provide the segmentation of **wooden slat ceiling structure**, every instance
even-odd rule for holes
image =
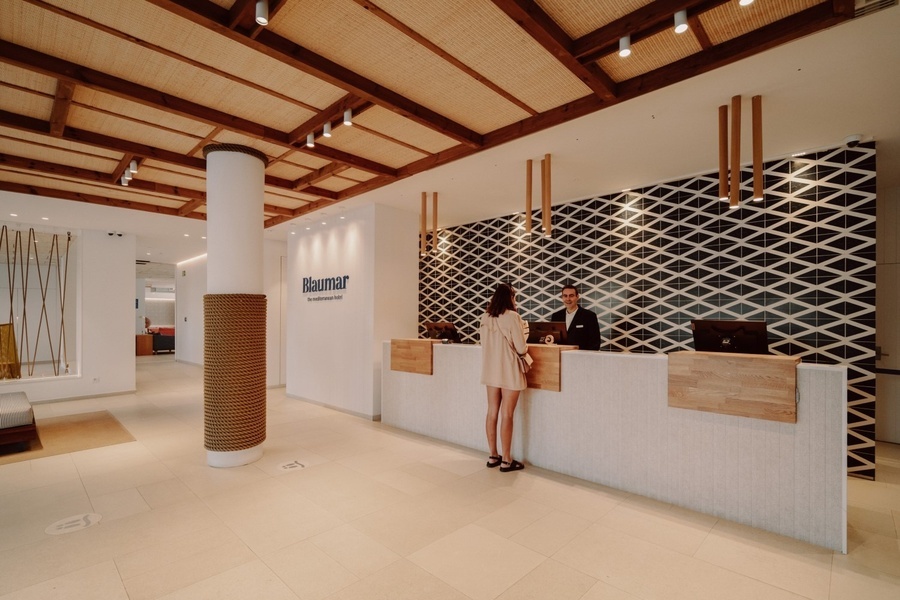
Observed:
[[[0,7],[0,189],[205,220],[205,163],[202,150],[208,144],[241,144],[267,155],[263,225],[270,227],[446,163],[617,104],[854,18],[854,0],[758,0],[745,7],[732,0],[269,0],[269,24],[263,28],[255,22],[256,0],[2,0]],[[686,9],[691,29],[683,34],[673,33],[674,12]],[[634,52],[625,59],[618,55],[619,38],[629,34]],[[120,178],[133,159],[140,167],[127,187]],[[343,125],[344,110],[352,110],[352,126]],[[322,137],[326,122],[332,126],[332,137]],[[309,134],[315,137],[315,147],[305,145]]]

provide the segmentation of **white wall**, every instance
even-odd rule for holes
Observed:
[[[202,365],[204,361],[204,322],[203,297],[207,292],[207,259],[205,255],[176,265],[175,281],[176,291],[176,360],[193,364]],[[285,294],[282,279],[282,268],[287,246],[284,242],[265,240],[263,251],[263,272],[264,292],[267,296],[266,333],[266,387],[285,385],[284,368],[285,341],[283,333],[284,329]]]
[[[287,394],[373,419],[380,416],[381,404],[380,394],[381,342],[392,337],[416,337],[418,281],[417,214],[379,205],[369,205],[344,214],[344,218],[291,237],[288,243]],[[303,277],[317,279],[349,275],[347,289],[334,292],[302,293]],[[337,299],[317,301],[312,298],[330,296]]]
[[[133,235],[109,236],[105,232],[85,231],[79,234],[80,251],[78,265],[71,265],[70,283],[78,280],[77,322],[75,340],[70,342],[70,376],[0,382],[0,393],[24,391],[32,402],[131,392],[135,389],[134,287],[135,283],[135,239]]]

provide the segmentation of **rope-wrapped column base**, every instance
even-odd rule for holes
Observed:
[[[240,451],[260,445],[266,436],[266,295],[246,294],[206,294],[204,298],[205,349],[204,354],[204,416],[205,422],[204,445],[207,450],[219,452]]]

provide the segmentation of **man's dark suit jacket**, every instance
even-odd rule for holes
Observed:
[[[567,330],[567,344],[572,345],[578,345],[580,350],[599,350],[601,343],[601,338],[597,316],[594,312],[579,306],[571,323]],[[552,315],[551,321],[566,322],[566,309],[563,308]]]

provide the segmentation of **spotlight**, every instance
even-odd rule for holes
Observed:
[[[136,174],[138,171],[138,167],[136,159],[132,159],[129,166],[129,170],[132,174]]]
[[[121,185],[126,186],[128,186],[129,180],[129,179],[123,172],[123,174],[120,181],[121,181]]]
[[[331,125],[330,121],[326,121],[324,125],[323,132],[323,136],[327,138],[331,138]]]
[[[855,148],[861,143],[862,139],[862,135],[858,134],[853,134],[848,136],[844,140],[844,144],[849,148]]]
[[[313,148],[315,145],[315,141],[314,134],[310,132],[307,136],[306,145],[309,148]]]
[[[754,0],[740,0],[739,3],[740,6],[748,6],[754,2]]]
[[[256,5],[256,13],[255,20],[260,26],[264,26],[268,25],[269,13],[269,9],[268,0],[257,0]]]
[[[352,126],[352,109],[349,108],[344,111],[344,115],[343,124],[346,126]]]
[[[674,29],[675,33],[680,34],[685,32],[689,29],[687,18],[687,10],[680,10],[675,13],[674,19],[675,23],[675,27]]]
[[[630,56],[631,52],[631,44],[630,35],[625,35],[620,38],[619,43],[619,56],[624,58]]]

